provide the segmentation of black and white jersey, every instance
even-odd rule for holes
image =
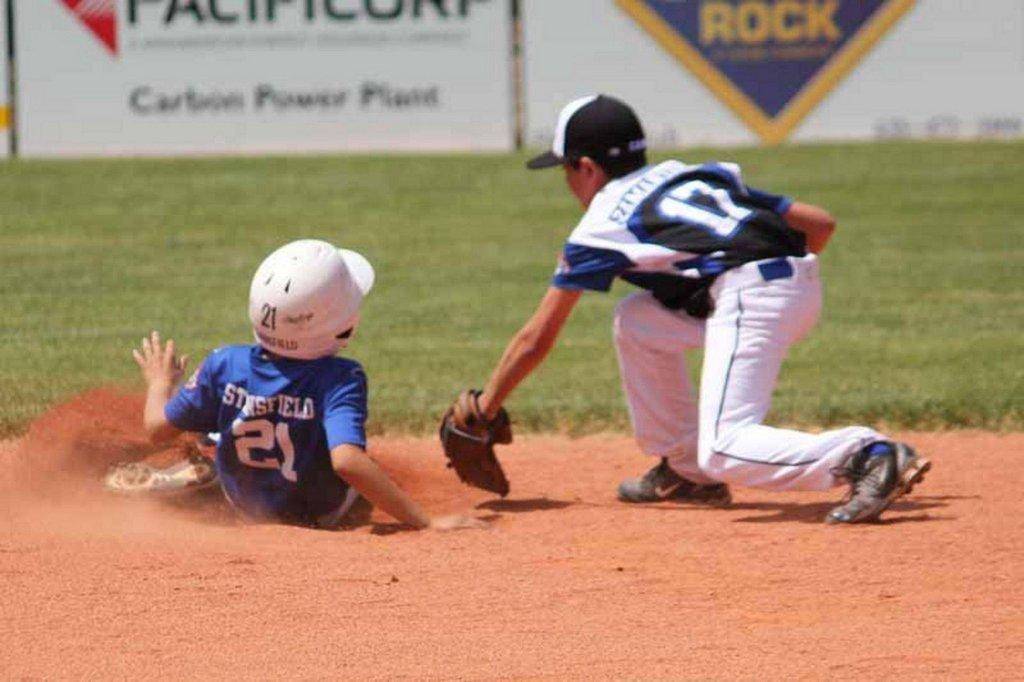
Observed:
[[[743,182],[739,166],[729,163],[713,163],[691,166],[678,161],[666,161],[608,183],[596,197],[566,243],[552,284],[558,288],[608,291],[616,276],[650,291],[667,306],[680,309],[697,292],[706,291],[713,279],[727,270],[752,261],[807,254],[804,235],[788,227],[782,216],[792,203],[790,199],[748,187]]]

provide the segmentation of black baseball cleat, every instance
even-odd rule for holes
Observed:
[[[698,484],[679,475],[670,467],[666,459],[662,458],[659,463],[642,477],[624,480],[618,487],[618,497],[620,501],[631,503],[645,503],[667,501],[687,502],[715,506],[727,506],[731,501],[731,494],[727,485],[723,483],[707,485]]]
[[[833,472],[836,476],[850,481],[850,489],[843,503],[830,511],[824,521],[829,524],[844,524],[874,521],[899,497],[912,491],[913,487],[922,480],[931,467],[930,461],[920,458],[910,446],[900,443],[874,443],[850,457],[845,466],[837,469]]]

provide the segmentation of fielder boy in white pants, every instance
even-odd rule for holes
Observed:
[[[852,427],[815,434],[763,426],[780,367],[790,345],[801,339],[816,324],[822,303],[816,254],[825,247],[834,229],[834,220],[822,209],[748,187],[735,164],[711,163],[694,167],[675,160],[648,166],[643,128],[632,110],[619,100],[602,95],[582,98],[567,105],[559,116],[552,149],[529,162],[529,168],[563,167],[569,188],[587,211],[566,243],[557,272],[537,311],[511,341],[477,403],[480,419],[493,418],[511,391],[543,360],[583,291],[607,291],[618,276],[644,290],[626,297],[615,310],[614,337],[625,391],[636,436],[643,451],[659,458],[659,463],[643,477],[622,482],[617,493],[625,502],[653,502],[668,499],[724,505],[731,501],[727,483],[773,490],[825,490],[848,482],[850,495],[825,518],[832,524],[874,520],[899,496],[908,492],[931,466],[910,448],[866,427]],[[686,350],[703,347],[705,355],[698,398],[687,377]]]

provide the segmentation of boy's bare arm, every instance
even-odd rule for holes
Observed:
[[[164,410],[184,372],[188,362],[188,356],[178,358],[175,354],[175,345],[172,339],[162,346],[159,332],[153,331],[148,338],[143,338],[140,349],[133,349],[132,354],[140,369],[147,386],[143,420],[145,430],[151,441],[155,443],[165,442],[177,436],[181,431],[167,421]]]
[[[550,287],[535,312],[511,340],[479,399],[479,405],[489,419],[493,419],[509,394],[543,361],[553,346],[562,328],[583,292]]]
[[[339,476],[353,487],[369,501],[402,523],[418,529],[431,528],[437,530],[447,530],[482,527],[487,524],[474,518],[457,516],[430,518],[360,447],[346,444],[334,448],[331,452],[332,465]]]
[[[832,215],[824,209],[813,205],[794,201],[783,217],[791,228],[806,235],[807,247],[810,252],[817,254],[824,250],[836,227],[836,222]]]

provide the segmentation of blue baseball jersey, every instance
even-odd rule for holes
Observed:
[[[164,415],[178,429],[199,432],[216,432],[220,435],[215,462],[223,490],[230,501],[248,517],[305,523],[338,509],[349,487],[334,473],[329,450],[343,444],[366,447],[367,379],[362,367],[356,361],[332,356],[314,360],[293,360],[271,355],[259,346],[243,345],[220,348],[209,355],[192,377],[167,404]]]
[[[644,168],[607,184],[596,196],[566,243],[551,285],[566,289],[608,291],[616,276],[648,290],[669,307],[680,309],[695,292],[704,292],[717,275],[747,262],[786,256],[806,255],[805,236],[789,227],[782,217],[792,203],[791,199],[752,188],[744,184],[739,166],[729,163],[711,163],[695,166],[672,160]]]

